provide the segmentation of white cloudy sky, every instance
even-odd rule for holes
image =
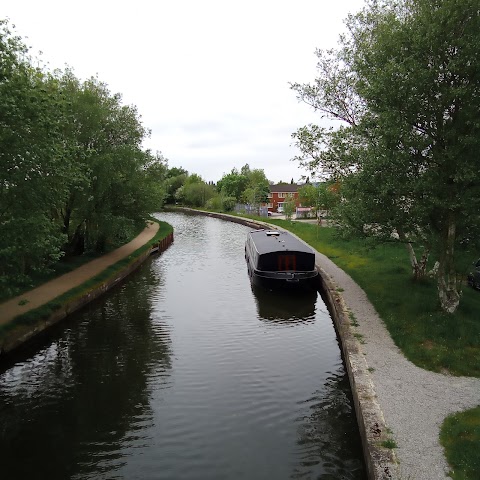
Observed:
[[[70,66],[81,80],[96,74],[114,92],[122,93],[125,103],[137,106],[144,124],[153,133],[144,145],[154,152],[160,151],[168,158],[170,167],[180,166],[209,180],[217,181],[222,175],[247,163],[253,168],[263,168],[270,181],[297,181],[303,173],[291,159],[296,153],[290,134],[301,126],[312,122],[321,123],[321,119],[307,105],[298,103],[295,94],[289,87],[289,82],[308,82],[314,80],[316,68],[315,48],[335,48],[347,15],[362,8],[364,0],[241,0],[138,0],[126,2],[122,0],[85,0],[81,2],[50,0],[1,0],[0,18],[8,18],[35,55],[40,51],[51,69]]]

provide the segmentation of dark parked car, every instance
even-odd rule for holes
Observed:
[[[473,264],[473,268],[472,269],[469,273],[467,279],[468,285],[472,286],[474,288],[480,290],[480,259]]]

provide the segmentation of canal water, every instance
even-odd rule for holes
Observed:
[[[320,296],[315,293],[298,296],[251,289],[244,260],[244,244],[248,227],[207,217],[164,212],[156,216],[175,226],[175,243],[161,255],[152,257],[126,281],[64,322],[43,342],[0,369],[0,468],[2,479],[250,479],[366,479],[349,386],[331,318]]]

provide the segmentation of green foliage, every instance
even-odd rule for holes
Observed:
[[[173,232],[173,227],[165,222],[156,220],[160,225],[159,229],[154,238],[127,257],[115,263],[96,276],[88,280],[81,285],[70,290],[44,305],[38,308],[29,311],[17,317],[7,324],[0,327],[0,344],[13,330],[13,332],[20,327],[34,325],[39,321],[48,319],[54,311],[59,309],[63,305],[84,295],[94,289],[99,287],[103,283],[115,277],[123,270],[137,259],[140,255]]]
[[[205,207],[207,210],[214,211],[218,212],[223,211],[222,198],[219,194],[213,194],[215,195],[211,198],[205,203]]]
[[[340,197],[335,188],[335,183],[330,181],[326,182],[321,182],[316,185],[309,183],[307,183],[298,189],[299,199],[303,206],[313,207],[315,215],[316,217],[322,210],[328,217],[328,212],[333,208],[338,205],[340,201]]]
[[[19,38],[12,35],[5,21],[0,21],[0,170],[0,277],[1,287],[9,291],[14,287],[14,283],[28,281],[30,272],[46,267],[61,256],[60,248],[65,236],[55,226],[52,211],[59,205],[66,188],[68,168],[61,160],[58,129],[62,118],[58,111],[59,101],[54,89],[55,83],[51,78],[34,68],[25,60],[27,50]],[[25,235],[26,229],[30,229],[29,236]]]
[[[0,22],[0,287],[13,291],[15,285],[27,285],[34,272],[47,269],[64,254],[77,254],[87,250],[103,251],[110,245],[122,243],[138,225],[144,223],[149,213],[161,207],[167,194],[165,186],[166,161],[160,154],[154,155],[141,149],[142,142],[149,133],[142,125],[136,107],[122,105],[120,94],[111,94],[106,85],[94,77],[81,83],[70,70],[49,73],[31,65],[28,50],[19,38],[12,34],[6,21]]]
[[[269,184],[268,180],[265,175],[263,169],[255,169],[251,170],[247,163],[243,168],[248,179],[248,186],[244,193],[243,197],[249,203],[256,205],[267,202],[267,198],[270,191],[269,188]]]
[[[203,181],[201,177],[196,174],[192,174],[186,178],[184,185],[177,189],[175,196],[175,199],[188,206],[195,207],[200,207],[205,206],[208,201],[215,196],[214,186]]]
[[[295,211],[296,207],[295,200],[293,197],[290,196],[284,201],[283,206],[283,212],[287,220],[291,220],[292,216]]]
[[[479,81],[480,61],[477,53],[480,42],[480,15],[477,2],[448,0],[434,3],[428,0],[388,0],[384,2],[369,2],[362,12],[347,19],[349,34],[342,37],[339,50],[317,51],[319,76],[313,85],[292,84],[299,98],[326,116],[342,123],[339,129],[327,129],[311,125],[299,129],[293,136],[301,153],[296,159],[318,176],[326,176],[340,181],[342,201],[336,209],[337,222],[361,235],[370,235],[386,240],[397,234],[409,247],[412,270],[416,276],[420,264],[412,242],[422,246],[423,253],[431,251],[439,262],[437,280],[439,301],[446,312],[452,313],[458,307],[460,296],[454,251],[467,239],[479,237],[480,184],[477,158],[480,145],[480,123],[477,116],[480,108]]]
[[[262,169],[250,169],[250,166],[247,164],[242,167],[240,172],[234,167],[229,174],[225,174],[217,183],[217,191],[226,197],[235,198],[236,203],[242,202],[254,205],[258,205],[267,201],[267,197],[269,193],[269,183]]]
[[[396,443],[393,439],[388,439],[381,442],[381,445],[385,448],[391,449],[398,448],[397,444]]]
[[[241,199],[244,191],[247,187],[248,183],[248,179],[246,175],[239,173],[237,169],[233,168],[231,172],[227,174],[224,174],[222,178],[217,182],[217,191],[222,193],[226,197],[231,197],[235,198],[238,203]]]
[[[449,416],[444,422],[441,428],[440,436],[440,440],[445,450],[446,458],[452,469],[449,474],[454,480],[477,480],[480,470],[480,405],[478,407]]]
[[[224,197],[222,200],[222,207],[225,212],[230,212],[234,210],[236,203],[237,203],[235,198],[233,197]]]
[[[134,223],[144,221],[150,212],[161,206],[165,192],[158,187],[166,172],[166,161],[159,154],[155,157],[149,152],[141,151],[141,143],[147,132],[141,124],[136,108],[122,105],[120,94],[111,95],[106,85],[94,78],[81,83],[68,70],[61,78],[62,89],[69,94],[71,99],[66,110],[66,121],[64,125],[64,134],[71,146],[70,159],[79,174],[72,179],[64,204],[59,213],[63,223],[63,230],[68,236],[67,252],[79,253],[90,249],[103,251],[106,244],[122,237],[121,231],[129,228]]]
[[[176,199],[176,193],[179,188],[183,186],[188,176],[188,172],[182,168],[173,167],[167,170],[165,182],[166,195],[165,198],[165,203],[170,204],[175,203]]]

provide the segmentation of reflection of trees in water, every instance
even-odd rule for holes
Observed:
[[[61,336],[31,359],[8,370],[0,378],[0,447],[2,462],[2,478],[42,478],[55,479],[99,477],[109,471],[108,478],[114,478],[111,470],[121,466],[120,451],[134,442],[137,446],[142,443],[143,430],[152,424],[152,414],[149,404],[150,389],[149,380],[152,376],[167,376],[171,367],[169,331],[151,320],[151,303],[145,292],[156,284],[150,266],[145,266],[120,287],[72,318]]]
[[[296,289],[270,290],[252,285],[252,290],[256,303],[259,319],[276,322],[282,322],[286,321],[293,322],[307,321],[315,319],[316,310],[317,292],[313,290],[304,290]]]
[[[300,451],[301,463],[294,468],[291,478],[315,478],[323,480],[362,480],[367,478],[363,461],[360,436],[355,418],[353,403],[347,375],[339,372],[328,377],[323,390],[315,392],[314,397],[308,400],[311,411],[309,415],[299,418],[298,437],[297,441]]]

